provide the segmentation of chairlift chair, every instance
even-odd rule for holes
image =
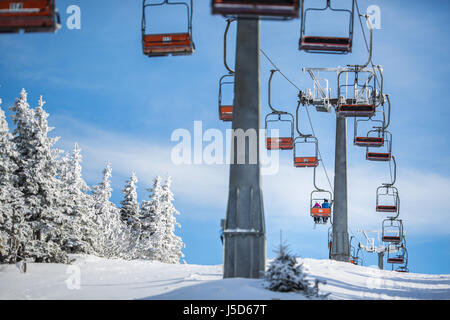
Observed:
[[[394,213],[399,213],[400,201],[398,191],[396,187],[389,185],[383,185],[377,188],[376,199],[376,212]]]
[[[271,103],[271,85],[274,73],[280,70],[271,70],[268,85],[268,103],[271,113],[267,114],[265,118],[266,147],[269,150],[292,150],[294,147],[294,117],[291,113],[283,111],[278,110],[273,107]],[[284,136],[278,137],[272,137],[268,136],[268,127],[270,123],[289,123],[289,134],[287,137],[286,133],[283,133]]]
[[[332,202],[332,194],[330,191],[322,190],[314,190],[311,192],[310,201],[310,213],[311,217],[316,218],[329,218],[331,217],[333,200]],[[326,199],[330,206],[330,208],[322,208],[323,203],[324,203]],[[321,207],[314,207],[317,202]]]
[[[409,273],[409,269],[408,268],[404,266],[401,266],[399,267],[394,271],[404,273]]]
[[[359,255],[359,254],[361,247],[359,243],[357,250],[356,248],[353,244],[352,246],[353,239],[356,237],[352,236],[350,238],[350,257],[349,262],[355,265],[362,265],[362,259]]]
[[[408,265],[408,252],[406,246],[407,245],[403,245],[403,257],[404,261],[403,265],[399,266],[395,269],[396,272],[407,273],[409,272]]]
[[[384,138],[385,132],[388,127],[390,123],[390,114],[391,106],[389,96],[387,93],[385,96],[388,102],[387,120],[385,116],[384,103],[383,104],[383,110],[382,112],[383,116],[383,120],[372,120],[371,118],[367,119],[359,119],[355,118],[354,133],[354,145],[362,147],[380,147],[384,146]],[[364,122],[362,121],[367,121],[380,122],[380,126],[374,126],[372,130],[368,131],[367,136],[358,136],[358,129],[359,123]]]
[[[294,143],[294,167],[298,168],[313,167],[317,167],[319,163],[318,150],[318,141],[316,137],[310,136],[300,136],[295,138]],[[314,152],[305,156],[306,155],[299,156],[299,150],[302,150],[299,146],[306,144],[314,144]]]
[[[259,17],[273,19],[287,19],[298,18],[299,14],[299,0],[224,0],[212,0],[212,13],[229,17],[236,17],[257,18]]]
[[[377,73],[373,70],[360,70],[357,66],[352,68],[347,68],[339,71],[337,76],[338,102],[336,111],[338,115],[345,117],[366,117],[370,118],[374,116],[376,111],[376,107],[382,102],[378,98],[380,95],[377,90]],[[347,80],[350,73],[354,74],[354,83],[350,84],[346,83],[342,85],[341,76],[345,74]],[[364,82],[360,83],[360,74],[367,74],[367,78]],[[352,93],[350,97],[347,97],[347,91],[350,89]],[[345,90],[345,96],[343,93]]]
[[[221,77],[219,83],[219,95],[218,99],[219,111],[219,119],[225,122],[227,122],[232,121],[233,111],[233,103],[229,104],[223,104],[222,98],[223,94],[223,87],[227,85],[229,86],[233,86],[234,88],[234,81],[230,81],[229,79],[234,77],[234,75],[232,74],[228,74]]]
[[[360,123],[369,121],[372,122],[383,122],[380,120],[371,120],[370,118],[366,119],[357,119],[355,116],[354,127],[354,145],[361,147],[380,147],[384,145],[383,127],[374,127],[374,129],[368,131],[366,136],[358,135],[358,128],[360,127]]]
[[[401,244],[397,246],[395,252],[390,252],[392,251],[388,249],[388,253],[387,262],[393,264],[403,264],[405,263],[406,247],[403,245],[405,244]]]
[[[56,32],[60,27],[60,17],[55,5],[55,0],[2,0],[0,3],[0,33],[16,33],[22,30],[26,33],[37,32]]]
[[[353,104],[343,103],[345,104],[338,104],[338,106],[337,110],[338,114],[343,116],[346,117],[370,117],[374,115],[375,113],[375,105],[373,104],[359,104],[357,103]]]
[[[331,0],[327,0],[325,8],[305,8],[304,0],[301,0],[300,10],[301,18],[301,35],[299,43],[299,50],[312,53],[326,53],[345,54],[352,51],[354,16],[354,0],[352,0],[352,6],[351,10],[347,9],[336,9],[331,6]],[[347,37],[314,36],[307,36],[305,33],[306,20],[308,12],[315,11],[326,11],[328,9],[335,12],[347,12],[349,15],[349,32]]]
[[[192,36],[192,20],[193,0],[190,0],[190,4],[182,1],[172,2],[166,0],[156,3],[151,3],[150,0],[143,0],[142,32],[142,37],[143,53],[149,57],[153,57],[175,55],[190,55],[195,51],[195,47]],[[146,7],[164,6],[162,5],[182,5],[186,7],[187,13],[187,22],[188,20],[187,32],[181,33],[148,33],[146,29]]]
[[[292,150],[294,147],[294,119],[293,115],[287,112],[273,112],[268,114],[265,118],[266,145],[267,150]],[[268,128],[270,123],[288,123],[290,127],[290,136],[274,137],[268,136],[269,132],[268,133]]]
[[[367,136],[354,137],[354,145],[362,147],[379,147],[383,146],[384,142],[384,138],[381,136],[370,136],[369,132]]]
[[[389,131],[385,130],[384,133],[384,150],[375,152],[370,150],[371,147],[367,147],[366,150],[366,159],[370,161],[390,161],[392,157],[392,135]]]
[[[403,237],[403,227],[402,220],[389,218],[382,221],[382,240],[383,242],[394,243],[399,243],[402,241]]]

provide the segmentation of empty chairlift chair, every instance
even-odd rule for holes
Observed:
[[[387,219],[383,220],[382,225],[382,240],[383,242],[394,243],[399,243],[402,241],[403,237],[403,227],[402,220],[395,219],[389,218],[391,219]]]
[[[12,33],[19,32],[22,30],[27,33],[36,32],[56,32],[60,27],[60,18],[55,5],[55,0],[28,0],[14,1],[2,0],[0,3],[0,33]]]
[[[406,250],[406,246],[405,248],[404,244],[402,244],[395,247],[395,251],[390,248],[388,249],[388,253],[387,262],[393,264],[405,264]]]
[[[384,138],[381,136],[371,136],[367,135],[369,136],[363,136],[355,137],[354,140],[354,145],[362,147],[379,147],[383,146],[384,142]]]
[[[195,48],[192,36],[192,18],[193,2],[190,0],[190,5],[186,2],[181,2],[177,1],[171,2],[167,0],[157,3],[152,3],[148,0],[143,0],[142,32],[142,39],[143,53],[150,57],[177,55],[190,55],[194,52]],[[146,20],[147,14],[145,9],[157,6],[162,6],[165,5],[180,5],[185,6],[187,13],[187,31],[180,33],[150,33],[147,31]]]
[[[365,117],[370,118],[374,116],[376,111],[376,108],[379,103],[377,87],[377,73],[373,70],[366,70],[362,71],[357,68],[347,68],[338,72],[337,80],[338,94],[339,99],[337,105],[336,111],[338,115],[345,117]],[[348,81],[349,75],[353,76],[353,80],[350,84]],[[341,79],[344,74],[345,76],[345,84],[343,84],[343,79]]]
[[[326,6],[323,8],[305,8],[305,0],[301,0],[300,12],[301,18],[301,35],[299,43],[299,50],[314,53],[326,53],[345,54],[352,51],[353,30],[354,20],[354,0],[348,0],[351,5],[351,9],[341,9],[333,8],[330,0],[326,0]],[[349,19],[349,27],[348,34],[344,37],[310,35],[306,35],[306,23],[308,14],[314,11],[328,11],[335,12],[343,12],[348,13]]]
[[[219,99],[218,103],[219,107],[219,119],[225,122],[227,122],[232,121],[233,113],[233,102],[224,104],[223,101],[223,88],[226,86],[235,88],[234,87],[234,75],[232,74],[228,74],[230,75],[226,75],[222,76],[219,82]]]
[[[375,113],[375,105],[373,104],[351,103],[341,103],[343,104],[338,104],[338,106],[337,110],[338,114],[343,116],[346,117],[372,117]]]
[[[409,272],[408,265],[408,252],[406,248],[406,245],[404,245],[403,248],[403,261],[404,259],[403,265],[399,265],[395,270],[396,272],[407,273]]]
[[[310,136],[301,136],[295,138],[294,143],[294,167],[298,168],[313,167],[317,167],[319,163],[318,150],[318,142],[316,137]],[[303,147],[307,145],[315,148],[312,150],[305,151]]]
[[[366,159],[370,161],[390,161],[392,157],[392,134],[388,131],[384,131],[384,135],[383,136],[384,142],[383,149],[381,150],[373,151],[369,145],[366,149]]]
[[[292,150],[294,147],[294,117],[291,113],[283,111],[278,110],[273,107],[271,103],[271,93],[272,81],[274,73],[278,72],[280,70],[271,70],[268,85],[268,105],[272,112],[268,114],[265,118],[266,147],[269,150]],[[287,131],[285,130],[282,131],[279,136],[275,137],[271,136],[272,132],[269,133],[269,124],[276,124],[275,129],[283,129],[281,124],[287,124]]]
[[[354,145],[361,147],[382,147],[384,144],[384,136],[383,132],[382,127],[378,127],[375,129],[369,130],[366,135],[359,135],[358,132],[359,128],[363,122],[371,121],[368,119],[357,119],[355,116],[354,127]]]
[[[298,18],[299,14],[299,0],[212,0],[212,13],[227,16],[235,17],[239,16],[250,17],[262,17],[276,19],[287,19]]]
[[[294,131],[294,118],[292,114],[285,112],[272,112],[267,115],[265,119],[266,145],[267,150],[292,150],[294,147],[294,137],[293,139]],[[280,124],[287,124],[289,130],[277,137],[271,136],[271,132],[269,132],[269,125],[272,123],[276,123],[278,126],[277,130],[280,128]]]
[[[379,212],[390,213],[394,213],[399,214],[400,201],[398,191],[396,187],[389,185],[384,185],[377,188],[376,201],[376,211]]]

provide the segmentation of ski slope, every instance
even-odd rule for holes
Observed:
[[[240,300],[305,299],[304,295],[297,293],[278,293],[263,289],[263,280],[251,279],[222,279],[222,267],[184,264],[172,265],[146,261],[109,260],[92,256],[74,255],[75,262],[71,265],[53,264],[28,264],[26,273],[21,273],[15,265],[0,265],[0,299],[116,299],[213,300]],[[327,284],[320,286],[322,293],[330,292],[329,299],[450,299],[450,275],[407,274],[380,270],[327,260],[299,259],[303,264],[308,277],[326,280]]]

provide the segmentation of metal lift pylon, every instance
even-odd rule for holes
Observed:
[[[346,118],[336,115],[336,139],[335,162],[334,195],[334,209],[332,229],[332,242],[330,256],[332,260],[347,262],[350,260],[350,244],[348,230],[348,214],[347,191],[347,144],[346,139],[347,133]]]
[[[236,61],[235,72],[235,95],[232,125],[233,135],[230,170],[229,191],[226,219],[223,226],[224,246],[224,261],[223,274],[224,278],[240,277],[245,278],[261,278],[265,269],[266,247],[264,212],[262,194],[260,183],[259,139],[260,119],[260,65],[259,52],[260,48],[259,35],[259,19],[242,19],[238,18],[237,29]],[[237,159],[243,155],[238,155],[238,140],[234,137],[237,131],[249,132],[254,130],[256,137],[256,146],[251,146],[252,139],[245,137],[245,163],[238,164]],[[252,149],[257,151],[255,164],[250,162]]]

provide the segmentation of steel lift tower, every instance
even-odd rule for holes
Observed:
[[[266,244],[264,214],[262,194],[260,183],[259,137],[260,121],[260,32],[258,19],[238,19],[237,26],[237,42],[236,47],[234,107],[232,124],[233,134],[230,171],[229,190],[226,218],[223,224],[224,246],[224,278],[238,277],[249,278],[261,278],[265,269]],[[245,155],[239,154],[239,143],[244,143]],[[245,132],[245,140],[240,140],[235,137],[239,133]],[[245,162],[237,162],[245,156]]]

